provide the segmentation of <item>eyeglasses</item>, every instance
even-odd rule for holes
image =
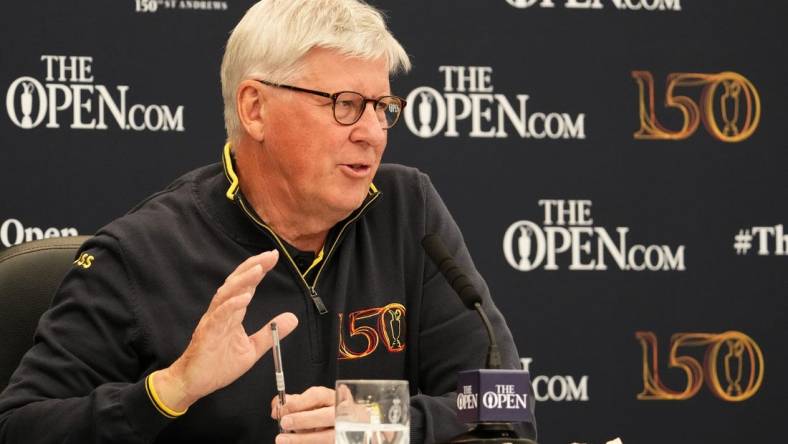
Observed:
[[[271,87],[283,88],[295,91],[308,93],[332,99],[332,109],[334,118],[339,124],[347,126],[355,124],[361,118],[367,103],[371,103],[382,128],[387,129],[393,127],[397,122],[406,104],[405,100],[396,96],[384,96],[374,99],[365,97],[359,93],[351,91],[340,91],[333,94],[289,85],[275,83],[263,80],[258,81]]]

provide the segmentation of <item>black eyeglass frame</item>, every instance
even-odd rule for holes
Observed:
[[[359,121],[367,107],[367,103],[373,103],[373,111],[377,108],[378,103],[387,98],[395,98],[401,103],[400,110],[395,120],[388,126],[383,129],[392,128],[398,121],[408,101],[400,97],[392,95],[382,96],[378,98],[368,98],[355,91],[342,91],[331,93],[303,88],[285,84],[281,84],[259,79],[255,79],[260,83],[274,87],[312,94],[331,99],[332,103],[332,114],[336,122],[344,126],[350,126]],[[352,93],[361,96],[364,101],[361,111],[352,122],[346,123],[340,121],[336,115],[336,108],[337,98],[344,93]]]

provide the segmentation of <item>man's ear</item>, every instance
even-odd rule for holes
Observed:
[[[261,85],[257,82],[253,80],[244,80],[240,84],[237,90],[236,97],[236,111],[245,133],[258,142],[262,142],[264,138],[263,111],[264,101]]]

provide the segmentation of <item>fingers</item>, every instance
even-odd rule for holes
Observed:
[[[254,334],[250,336],[250,340],[254,343],[258,358],[272,348],[273,342],[270,326],[272,322],[276,322],[278,329],[280,340],[290,334],[298,326],[298,319],[294,314],[287,312],[278,315]]]
[[[338,399],[338,404],[345,402],[353,402],[353,397],[352,393],[349,388],[346,384],[340,384],[337,390],[336,395],[336,399]]]
[[[312,410],[293,413],[283,416],[280,422],[283,429],[290,432],[309,431],[313,430],[333,427],[334,423],[334,415],[335,413],[333,405]]]
[[[249,258],[237,267],[226,279],[224,283],[217,291],[207,311],[214,310],[227,300],[235,296],[240,292],[248,292],[253,293],[256,287],[267,272],[271,270],[278,260],[279,254],[277,250],[271,250]]]
[[[222,322],[235,317],[238,322],[242,321],[246,308],[253,297],[252,293],[246,292],[229,299],[226,301],[213,312],[212,315],[217,322]]]
[[[335,442],[335,433],[333,428],[307,433],[286,433],[277,435],[276,440],[276,444],[331,444]]]
[[[196,339],[201,344],[212,344],[220,340],[232,330],[241,324],[246,313],[246,308],[254,296],[250,293],[243,293],[226,301],[220,306],[212,311],[205,314],[201,320],[197,328],[193,334],[193,343]]]
[[[334,421],[334,390],[324,387],[311,387],[301,394],[287,395],[287,401],[282,410],[281,424],[284,429],[296,433],[281,433],[276,438],[276,444],[300,444],[323,443],[327,444],[334,443],[335,435],[333,427]],[[278,402],[276,398],[272,401],[272,417],[275,413]]]
[[[259,263],[264,267],[266,272],[275,265],[278,258],[278,250],[274,250],[266,251],[257,255],[248,258],[236,268],[230,276],[237,273],[242,273]]]
[[[287,395],[286,402],[282,409],[281,413],[283,416],[293,413],[307,411],[329,406],[333,406],[335,402],[334,390],[324,387],[316,386],[311,387],[301,394],[297,394]],[[276,399],[272,400],[272,411],[275,411]]]
[[[270,250],[272,251],[262,253],[256,256],[259,258],[259,263],[262,267],[265,274],[272,269],[278,261],[279,255],[278,250]]]
[[[264,275],[262,267],[258,264],[254,264],[243,272],[239,273],[234,273],[229,276],[224,283],[216,292],[207,311],[211,311],[222,305],[227,300],[235,296],[240,292],[248,292],[253,293],[257,285],[262,279]]]

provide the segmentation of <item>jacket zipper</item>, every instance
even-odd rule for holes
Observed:
[[[379,197],[380,193],[376,193],[358,210],[354,216],[343,225],[327,253],[316,273],[313,285],[309,285],[299,270],[293,259],[289,254],[287,249],[277,235],[252,212],[247,207],[244,200],[240,195],[238,200],[241,207],[250,219],[257,225],[268,232],[272,236],[287,259],[296,272],[316,307],[320,315],[329,313],[322,299],[319,295],[316,289],[319,277],[330,258],[333,252],[340,241],[345,230],[349,225],[357,220],[375,200]]]

